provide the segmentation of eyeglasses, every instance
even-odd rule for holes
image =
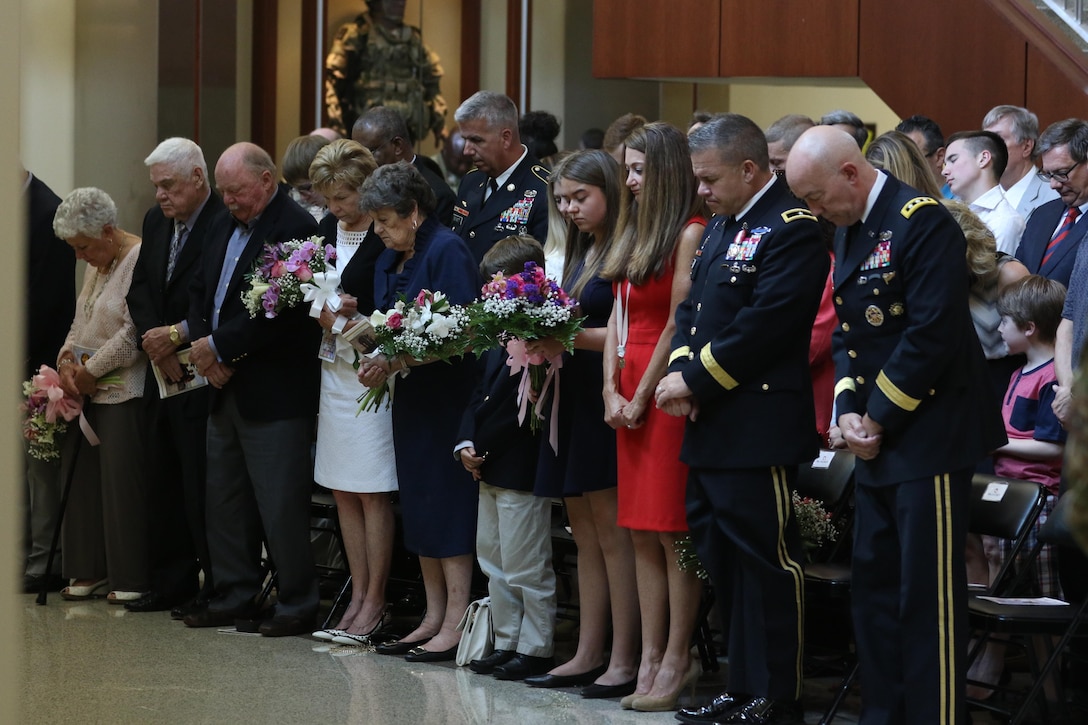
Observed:
[[[1064,170],[1048,172],[1046,171],[1041,171],[1037,172],[1037,176],[1043,181],[1048,183],[1054,180],[1056,180],[1061,183],[1068,181],[1070,174],[1079,166],[1084,162],[1077,162],[1072,166]]]

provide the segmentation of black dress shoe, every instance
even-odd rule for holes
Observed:
[[[693,708],[683,708],[678,711],[675,716],[677,720],[694,725],[698,725],[706,723],[716,723],[722,721],[735,710],[746,704],[753,698],[749,694],[723,692],[707,705]]]
[[[383,644],[380,644],[375,647],[375,653],[386,655],[405,655],[415,648],[418,648],[430,641],[430,636],[424,639],[408,642],[400,640]]]
[[[164,611],[171,609],[175,601],[155,592],[150,592],[135,600],[124,603],[124,608],[129,611],[138,613]]]
[[[587,699],[603,699],[608,698],[623,697],[634,693],[638,680],[634,678],[627,682],[615,685],[590,684],[581,690],[581,697]]]
[[[34,574],[25,574],[23,581],[23,592],[35,594],[41,592],[44,584],[46,591],[53,592],[59,591],[68,585],[68,580],[58,575]]]
[[[210,599],[198,594],[198,596],[188,600],[172,608],[170,614],[171,618],[175,620],[182,620],[188,615],[193,614],[205,610],[209,605]]]
[[[431,651],[425,649],[421,646],[413,648],[404,656],[405,661],[416,663],[432,663],[452,661],[456,658],[456,654],[459,644],[443,651]]]
[[[793,700],[785,701],[759,697],[752,699],[726,717],[722,722],[731,724],[740,723],[754,725],[805,725],[803,717],[803,709],[799,701]]]
[[[518,653],[506,663],[495,668],[493,674],[496,680],[513,681],[523,680],[529,676],[545,673],[556,665],[554,657],[538,657]]]
[[[183,620],[186,626],[197,628],[202,627],[220,627],[235,626],[238,620],[251,618],[254,613],[251,608],[224,610],[209,607],[203,609],[184,616]]]
[[[491,674],[495,668],[508,662],[516,655],[516,652],[511,650],[494,650],[491,654],[483,658],[472,660],[468,666],[475,674]]]
[[[590,685],[607,670],[607,664],[603,664],[587,672],[571,675],[542,674],[525,678],[525,683],[533,687],[546,688],[580,687]]]
[[[315,616],[304,617],[289,615],[277,615],[263,621],[259,626],[258,630],[261,635],[267,637],[280,637],[293,636],[301,634],[308,634],[313,631],[315,624]]]

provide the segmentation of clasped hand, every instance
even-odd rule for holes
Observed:
[[[856,413],[848,413],[840,416],[838,420],[842,435],[849,450],[863,460],[872,460],[879,454],[881,445],[883,428],[866,414],[864,417]]]
[[[370,358],[363,358],[360,365],[357,375],[359,381],[365,386],[369,388],[374,388],[379,386],[386,382],[391,368],[390,360],[381,355]]]
[[[658,384],[655,391],[655,398],[658,408],[667,414],[678,417],[688,416],[693,423],[698,418],[698,404],[691,390],[683,379],[682,372],[672,372],[665,376]]]

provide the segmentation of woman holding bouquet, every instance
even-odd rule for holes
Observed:
[[[584,328],[575,338],[575,355],[564,353],[562,344],[551,338],[527,342],[527,352],[552,359],[562,354],[561,387],[558,416],[558,451],[553,451],[546,435],[542,439],[537,487],[563,496],[577,548],[580,616],[579,642],[574,658],[545,674],[525,680],[536,687],[584,686],[582,696],[592,698],[619,697],[634,692],[638,661],[639,618],[633,552],[629,533],[617,526],[617,494],[615,433],[604,423],[602,360],[607,322],[613,303],[611,284],[598,275],[616,227],[622,185],[618,164],[604,151],[587,149],[564,158],[550,176],[549,194],[568,221],[563,286],[585,315]],[[612,632],[611,657],[606,666],[604,656],[609,628],[610,603]],[[550,403],[540,406],[550,413]]]
[[[139,451],[144,430],[141,409],[146,359],[137,347],[136,332],[125,301],[140,248],[140,239],[117,227],[117,210],[112,198],[97,188],[76,188],[58,207],[53,223],[54,233],[74,249],[76,258],[88,264],[71,329],[57,358],[62,388],[73,397],[89,396],[83,412],[101,443],[97,447],[78,440],[82,434],[72,428],[62,454],[62,467],[75,466],[63,527],[64,574],[72,581],[62,592],[63,599],[87,599],[108,592],[108,601],[117,604],[135,600],[148,590],[148,573],[144,467]]]
[[[616,239],[610,250],[601,275],[613,281],[616,300],[609,322],[604,359],[604,401],[606,422],[616,430],[619,486],[618,525],[630,529],[634,546],[642,627],[642,654],[636,691],[621,704],[639,710],[674,710],[678,694],[699,675],[699,668],[689,652],[702,586],[696,574],[680,570],[675,543],[687,533],[685,502],[687,466],[679,460],[685,420],[665,414],[654,405],[655,386],[665,374],[674,328],[674,309],[689,294],[691,263],[705,227],[685,134],[668,123],[654,122],[636,130],[626,139],[624,155],[627,178]]]
[[[418,627],[399,641],[377,647],[379,653],[403,655],[415,663],[453,660],[461,634],[455,629],[468,605],[475,537],[478,486],[450,452],[472,387],[472,367],[466,360],[420,361],[401,356],[364,358],[358,379],[371,389],[383,385],[390,374],[400,374],[393,391],[392,414],[393,436],[406,548],[419,556],[426,594],[426,613]],[[374,221],[374,229],[386,247],[377,260],[375,274],[375,303],[380,311],[390,310],[400,297],[414,298],[424,289],[445,294],[451,304],[466,304],[476,298],[480,278],[472,256],[462,240],[433,216],[436,201],[429,184],[411,164],[399,163],[380,167],[364,184],[359,203]]]
[[[339,335],[354,326],[359,309],[367,313],[375,308],[373,289],[375,263],[384,246],[373,230],[371,218],[359,206],[360,188],[377,166],[370,152],[358,142],[340,139],[319,149],[309,169],[310,182],[325,202],[333,219],[336,258],[332,265],[340,275],[339,307],[334,312],[326,303],[317,322],[323,327],[321,390],[314,477],[316,483],[333,490],[352,583],[351,601],[335,628],[316,631],[314,637],[350,645],[365,645],[381,624],[385,608],[385,588],[391,566],[394,516],[390,492],[397,490],[391,412],[385,408],[357,417],[357,397],[362,391],[355,371],[359,353]]]

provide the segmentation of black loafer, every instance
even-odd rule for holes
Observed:
[[[707,705],[701,707],[680,709],[675,716],[677,720],[694,725],[700,725],[706,723],[716,723],[722,721],[735,710],[746,704],[753,698],[749,694],[723,692]]]
[[[313,631],[315,624],[315,616],[303,617],[288,615],[277,615],[262,622],[259,626],[258,630],[261,635],[267,637],[278,637],[295,636],[301,634],[309,634]]]
[[[210,599],[200,595],[196,597],[188,600],[172,608],[170,612],[171,618],[175,620],[182,620],[187,616],[207,609]]]
[[[475,674],[490,674],[499,666],[505,664],[515,657],[516,652],[511,650],[495,650],[489,655],[480,659],[476,659],[471,661],[468,666]]]
[[[430,641],[430,637],[410,642],[400,640],[378,645],[374,648],[376,653],[384,655],[405,655],[413,649],[418,648]]]
[[[794,700],[788,701],[777,700],[761,697],[756,697],[731,713],[721,722],[733,724],[739,723],[754,725],[804,725],[803,709],[799,701]]]
[[[238,619],[245,619],[253,616],[254,612],[248,607],[241,609],[226,610],[214,609],[209,606],[199,611],[193,612],[185,616],[183,620],[186,626],[197,628],[208,627],[222,627],[235,626]]]
[[[451,661],[455,659],[458,645],[452,647],[443,651],[432,651],[424,649],[422,646],[413,648],[406,654],[404,658],[407,662],[420,663],[433,663]]]
[[[545,688],[583,687],[591,684],[607,670],[607,664],[603,664],[586,672],[572,675],[542,674],[525,678],[525,683],[532,687]]]
[[[556,665],[553,657],[543,657],[531,656],[519,653],[507,662],[495,668],[493,674],[496,680],[513,681],[518,681],[534,675],[545,673]]]
[[[631,679],[630,681],[615,685],[590,684],[581,690],[581,697],[587,699],[601,699],[623,697],[634,693],[637,685],[637,679]]]
[[[163,611],[171,609],[175,605],[175,600],[169,599],[165,596],[156,592],[149,592],[138,599],[129,602],[125,602],[123,606],[128,611],[139,613]]]

